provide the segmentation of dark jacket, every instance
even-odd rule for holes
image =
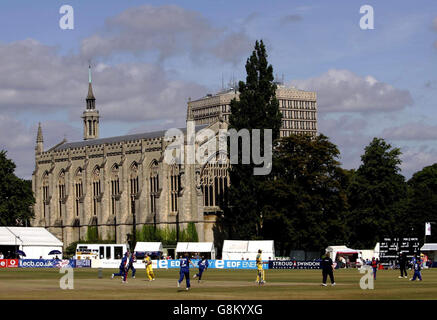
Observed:
[[[322,258],[321,265],[323,271],[327,271],[332,270],[332,267],[333,263],[332,259],[326,256],[325,256]]]
[[[406,255],[401,255],[399,259],[399,264],[401,268],[405,268],[407,261],[406,257],[404,256]]]

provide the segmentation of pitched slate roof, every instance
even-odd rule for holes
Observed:
[[[159,138],[163,137],[168,130],[162,130],[160,131],[148,132],[128,135],[111,137],[105,138],[93,139],[75,142],[65,143],[53,149],[54,151],[58,151],[73,148],[81,148],[87,146],[93,146],[123,142],[140,140],[144,139],[148,139]],[[205,125],[197,125],[195,128],[196,132],[208,127],[206,123]],[[184,133],[186,132],[186,128],[178,128]]]

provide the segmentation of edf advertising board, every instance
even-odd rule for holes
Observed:
[[[255,260],[208,260],[209,266],[208,268],[213,269],[255,269],[257,268]],[[180,260],[157,260],[157,268],[163,269],[178,268],[180,267]],[[192,259],[192,263],[197,267],[199,260]],[[264,269],[268,269],[268,263],[264,261],[263,266]]]

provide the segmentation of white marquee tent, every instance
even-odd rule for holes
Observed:
[[[360,258],[360,250],[357,250],[349,248],[343,245],[339,246],[329,246],[326,248],[326,252],[330,253],[330,257],[335,263],[337,256],[337,254],[343,255],[347,255],[358,254]]]
[[[274,240],[255,240],[251,241],[241,240],[224,240],[222,255],[222,260],[239,260],[244,259],[255,260],[259,249],[263,250],[262,251],[262,260],[274,259],[275,255],[274,246]]]
[[[213,243],[214,242],[178,242],[177,245],[175,252],[177,258],[179,255],[179,253],[187,253],[185,252],[194,253],[210,253],[211,257],[211,259],[215,259],[215,249]]]
[[[427,254],[429,259],[433,260],[431,261],[436,261],[437,259],[437,243],[425,243],[420,250],[423,253]]]
[[[135,248],[134,252],[162,252],[163,250],[162,242],[137,242]]]
[[[54,235],[44,228],[34,227],[0,227],[0,246],[17,246],[19,250],[23,251],[26,254],[25,259],[38,259],[41,257],[44,259],[50,259],[54,257],[53,255],[48,255],[51,250],[58,250],[62,253],[57,256],[60,258],[62,257],[63,243],[57,239]]]

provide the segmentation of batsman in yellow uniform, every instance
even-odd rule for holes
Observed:
[[[144,263],[146,264],[146,273],[149,280],[150,281],[156,280],[153,272],[152,263],[150,256],[147,252],[144,259]]]
[[[256,257],[257,272],[257,276],[256,283],[260,284],[260,285],[265,283],[265,274],[263,268],[262,255],[261,257],[262,251],[260,248]]]

